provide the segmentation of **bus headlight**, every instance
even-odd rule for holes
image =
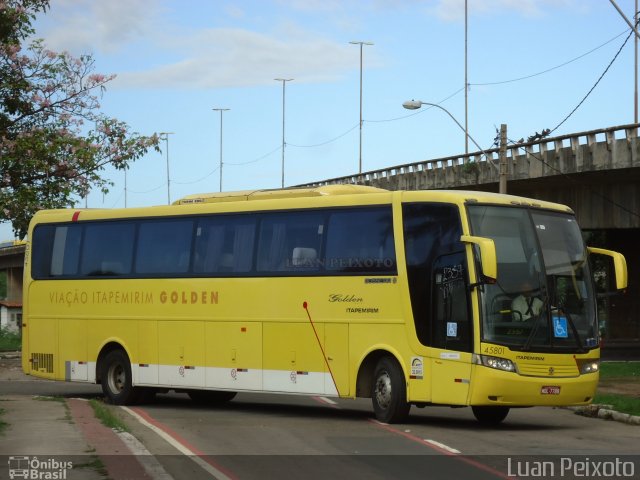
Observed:
[[[599,360],[586,359],[588,360],[576,360],[580,371],[580,374],[595,373],[599,371]]]
[[[487,367],[505,371],[510,372],[517,372],[514,364],[511,360],[503,358],[476,354],[474,357],[474,363],[482,365]]]

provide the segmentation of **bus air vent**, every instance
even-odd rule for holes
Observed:
[[[32,353],[31,358],[32,369],[42,371],[49,373],[53,373],[53,354],[41,353]]]

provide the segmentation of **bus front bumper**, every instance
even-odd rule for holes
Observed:
[[[591,403],[595,394],[599,377],[598,373],[592,373],[581,375],[577,377],[545,377],[523,376],[516,373],[503,371],[477,365],[472,380],[469,404],[474,406],[489,405],[514,406],[558,406],[583,405]]]

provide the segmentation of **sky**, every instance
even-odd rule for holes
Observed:
[[[36,34],[50,49],[94,56],[96,73],[117,74],[100,100],[103,113],[128,123],[134,131],[144,134],[171,132],[168,136],[169,192],[167,188],[167,142],[162,142],[162,153],[151,152],[131,165],[126,175],[122,171],[106,170],[103,174],[114,183],[107,195],[94,190],[85,201],[89,208],[115,208],[160,205],[194,193],[219,191],[222,133],[222,190],[226,191],[279,188],[282,182],[283,82],[273,79],[286,78],[285,111],[284,185],[290,186],[359,172],[360,126],[360,46],[349,42],[362,41],[374,43],[362,46],[362,171],[461,154],[465,149],[464,131],[442,110],[424,107],[413,112],[402,108],[402,102],[413,99],[441,105],[462,125],[465,117],[465,0],[51,0],[51,8],[35,21]],[[505,123],[511,140],[525,138],[548,127],[556,136],[634,122],[634,41],[633,36],[580,107],[562,123],[599,80],[631,31],[609,0],[467,0],[468,133],[484,149],[491,148],[499,125]],[[633,16],[636,0],[615,0],[629,19]],[[0,227],[1,238],[11,238],[11,228],[6,224]],[[470,140],[469,151],[477,150]]]

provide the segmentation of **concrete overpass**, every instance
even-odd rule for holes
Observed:
[[[622,252],[627,260],[629,275],[629,287],[625,295],[600,300],[605,335],[610,343],[625,344],[630,342],[637,349],[640,342],[640,255],[638,249],[640,242],[640,142],[638,138],[639,124],[630,124],[511,144],[507,148],[508,178],[507,193],[567,204],[575,211],[588,243],[593,246],[601,246]],[[399,165],[349,176],[333,178],[308,184],[310,186],[345,183],[367,185],[393,190],[434,189],[461,189],[498,191],[498,147],[487,151],[463,154]]]

